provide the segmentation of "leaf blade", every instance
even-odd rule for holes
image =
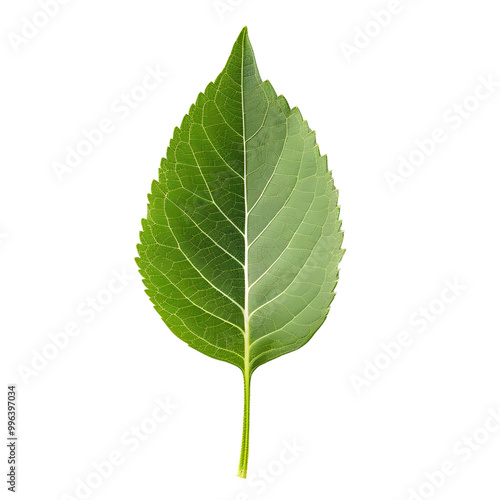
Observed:
[[[245,474],[248,455],[249,389],[251,375],[257,367],[306,344],[326,319],[338,279],[338,266],[343,254],[341,247],[343,236],[339,219],[338,197],[325,156],[320,155],[315,136],[297,108],[290,108],[285,98],[277,95],[269,81],[261,79],[245,27],[235,43],[224,70],[198,97],[172,138],[149,197],[148,216],[143,222],[138,263],[149,296],[163,320],[174,334],[202,353],[237,366],[243,371],[245,385],[245,415],[240,473]]]

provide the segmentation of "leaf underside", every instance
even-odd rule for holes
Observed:
[[[249,376],[258,366],[303,346],[314,334],[326,318],[338,277],[338,265],[343,255],[337,192],[327,166],[326,156],[321,156],[314,135],[297,108],[290,109],[284,96],[277,96],[270,82],[261,80],[246,28],[239,35],[223,71],[198,97],[172,138],[149,196],[148,214],[140,238],[138,264],[149,296],[159,314],[172,332],[192,347],[209,356],[236,365]]]

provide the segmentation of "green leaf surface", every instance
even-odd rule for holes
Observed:
[[[301,347],[311,338],[326,318],[338,278],[338,265],[343,255],[337,192],[327,166],[326,156],[321,156],[314,135],[297,108],[290,109],[284,96],[277,96],[269,81],[261,81],[247,31],[245,27],[235,43],[224,70],[198,97],[174,134],[149,196],[148,214],[140,238],[138,263],[147,292],[157,311],[171,331],[193,348],[209,356],[238,366],[243,371],[245,388],[244,429],[239,475],[245,478],[248,458],[250,376],[258,366]]]

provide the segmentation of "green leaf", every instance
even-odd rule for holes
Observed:
[[[261,80],[247,32],[245,27],[235,43],[224,70],[199,96],[175,132],[149,196],[148,214],[140,238],[138,263],[148,295],[165,323],[175,335],[203,354],[235,365],[242,370],[244,378],[244,424],[239,476],[246,477],[248,456],[250,377],[258,366],[301,347],[311,338],[326,318],[338,277],[338,265],[343,254],[336,190],[324,156],[320,155],[314,136],[297,108],[290,109],[284,96],[277,96],[270,82]]]

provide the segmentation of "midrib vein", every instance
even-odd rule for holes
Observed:
[[[245,346],[244,361],[244,374],[245,378],[249,376],[249,369],[250,363],[249,359],[250,351],[249,307],[249,291],[248,238],[248,215],[247,182],[247,166],[246,143],[245,117],[244,96],[244,60],[245,38],[243,36],[242,43],[241,66],[241,92],[242,114],[242,130],[244,165],[244,171],[243,175],[244,187],[245,213],[244,242],[245,247],[244,264],[245,295],[244,310],[244,342]]]
[[[244,183],[245,220],[244,235],[245,252],[244,265],[245,293],[244,316],[244,358],[243,362],[244,394],[243,431],[238,476],[246,478],[248,465],[250,409],[250,343],[249,312],[249,288],[248,271],[249,267],[248,258],[248,211],[247,188],[246,184],[247,180],[247,160],[246,141],[245,118],[244,93],[244,60],[245,36],[243,36],[242,41],[241,72],[241,94],[242,116],[242,130],[244,165],[243,179]]]

